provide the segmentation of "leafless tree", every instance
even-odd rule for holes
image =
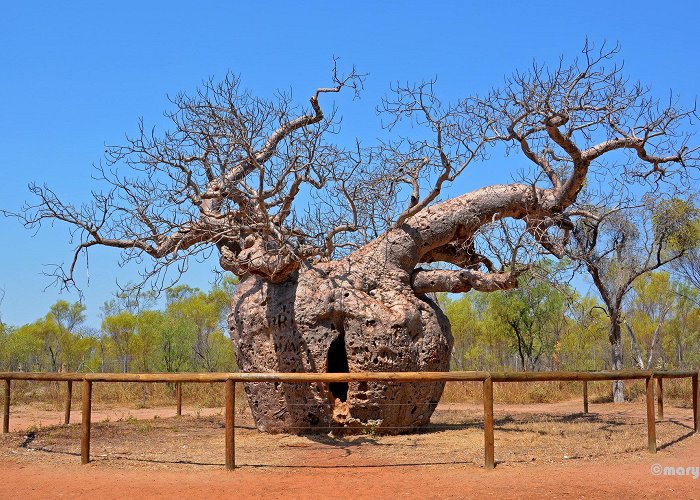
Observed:
[[[405,370],[447,370],[452,341],[447,320],[427,294],[437,292],[489,291],[514,287],[535,252],[546,251],[561,256],[577,218],[588,216],[592,198],[576,203],[583,186],[597,179],[623,178],[644,182],[682,182],[698,157],[683,128],[694,111],[654,99],[645,86],[628,81],[614,62],[618,49],[586,45],[579,60],[550,67],[535,65],[506,79],[504,85],[487,94],[444,103],[437,98],[434,82],[395,86],[380,108],[392,139],[373,147],[344,148],[331,142],[337,123],[334,112],[325,113],[320,102],[326,94],[361,88],[363,77],[354,70],[345,75],[333,71],[333,86],[314,91],[308,108],[295,107],[287,93],[265,101],[245,91],[237,77],[207,83],[193,95],[176,95],[169,117],[172,129],[159,135],[144,127],[123,146],[109,148],[99,174],[111,189],[94,195],[92,204],[80,207],[69,204],[47,187],[31,186],[37,200],[18,216],[30,227],[59,219],[73,228],[77,244],[72,262],[58,275],[62,283],[72,285],[77,258],[96,244],[121,248],[126,261],[151,256],[156,263],[145,275],[161,277],[166,266],[184,270],[188,258],[216,247],[221,267],[241,277],[229,323],[243,370]],[[299,425],[327,425],[330,419],[355,418],[363,421],[381,414],[382,426],[416,425],[428,420],[441,384],[418,384],[402,387],[352,384],[346,394],[329,394],[326,388],[251,385],[247,390],[259,427],[272,430]],[[441,202],[443,190],[471,165],[486,161],[499,145],[525,159],[522,181],[485,187]],[[367,403],[380,398],[417,404],[410,416],[398,407],[370,410]],[[335,365],[328,352],[343,354],[347,360]],[[338,404],[329,409],[328,396]]]

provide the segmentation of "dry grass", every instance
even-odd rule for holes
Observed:
[[[494,402],[514,404],[555,403],[583,397],[582,382],[502,382],[494,384]],[[482,382],[448,382],[441,400],[448,403],[469,402],[480,402],[482,398]],[[664,383],[664,401],[689,408],[692,397],[692,387],[689,379],[666,379]],[[607,381],[587,383],[590,403],[612,402],[611,382]],[[625,381],[626,398],[631,401],[637,401],[645,398],[645,383],[641,380]]]
[[[128,406],[136,408],[148,408],[175,405],[175,384],[117,383],[94,383],[93,388],[93,404],[104,407],[115,406]],[[494,384],[494,397],[496,402],[516,404],[553,403],[582,397],[582,382],[512,382]],[[12,404],[34,404],[46,409],[60,410],[64,405],[67,388],[65,382],[12,381]],[[215,383],[183,384],[183,401],[187,404],[204,408],[214,408],[222,405],[224,400],[224,385]],[[482,384],[478,382],[448,382],[440,402],[447,403],[480,403],[482,396]],[[689,408],[691,399],[691,383],[689,379],[666,379],[664,383],[664,398],[667,403]],[[588,382],[590,403],[611,402],[611,382],[600,382]],[[627,400],[637,401],[645,397],[644,381],[625,381]],[[81,401],[80,383],[73,383],[73,405]],[[245,400],[242,384],[238,384],[239,400]]]
[[[135,408],[144,408],[174,405],[176,399],[175,384],[139,383],[93,383],[93,404],[100,406],[131,406]],[[12,404],[38,405],[47,409],[60,410],[64,405],[67,392],[67,383],[61,382],[12,381]],[[224,399],[224,384],[218,383],[183,384],[183,401],[189,404],[207,408],[222,406]],[[73,383],[73,389],[72,400],[74,405],[82,400],[81,383]],[[240,394],[243,398],[242,386]]]

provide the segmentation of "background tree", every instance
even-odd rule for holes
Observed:
[[[662,272],[654,272],[641,276],[633,283],[633,294],[630,307],[627,312],[628,319],[624,322],[629,333],[637,367],[643,370],[654,369],[659,358],[663,358],[662,349],[662,334],[664,327],[671,316],[677,297],[668,273]]]
[[[696,242],[695,246],[691,246],[684,252],[683,256],[672,263],[672,269],[676,276],[698,290],[700,289],[700,242]],[[696,222],[692,228],[695,234],[700,234],[700,222]]]
[[[49,370],[56,372],[66,368],[66,364],[71,362],[74,354],[75,345],[79,338],[76,334],[78,328],[84,321],[84,316],[85,306],[78,302],[71,304],[63,300],[60,300],[50,307],[50,311],[43,319],[36,322],[32,327],[35,335],[42,339],[43,347],[49,358]],[[67,368],[75,368],[75,366]]]
[[[662,271],[643,275],[635,283],[623,306],[624,323],[633,327],[643,362],[647,363],[650,345],[656,332],[653,366],[664,369],[691,369],[700,363],[700,307],[696,297],[698,290]],[[441,306],[449,318],[455,340],[451,363],[452,369],[467,370],[514,371],[522,368],[515,338],[498,310],[490,305],[502,294],[510,294],[514,291],[485,293],[473,291],[459,296],[443,294],[439,297]],[[542,352],[538,361],[538,369],[585,370],[610,369],[609,320],[601,303],[592,296],[567,295],[566,307],[556,321],[546,321],[547,308],[534,308],[527,313],[543,325],[541,335],[554,346]],[[168,304],[142,310],[136,315],[136,330],[133,337],[129,370],[138,372],[161,371],[200,371],[205,369],[194,353],[196,337],[193,325],[179,313],[187,308],[177,308],[177,317],[168,313]],[[44,371],[50,368],[50,357],[43,344],[42,331],[36,327],[45,321],[43,316],[38,321],[18,327],[5,325],[4,334],[0,335],[0,371]],[[93,372],[123,370],[123,360],[112,338],[105,332],[81,328],[73,335],[71,359],[65,364],[66,370]],[[212,346],[220,351],[214,358],[216,371],[234,371],[236,367],[232,343],[220,326],[211,336]],[[623,324],[623,349],[626,368],[637,366],[634,345]],[[658,312],[667,308],[670,296],[673,303],[658,331]],[[217,293],[217,286],[205,294]],[[188,300],[182,294],[177,300]],[[551,293],[562,293],[554,288]],[[530,281],[521,286],[530,287]]]
[[[230,329],[242,370],[306,371],[447,370],[452,342],[448,320],[427,293],[437,292],[493,291],[517,287],[517,279],[544,250],[559,256],[578,218],[587,217],[602,198],[590,194],[578,201],[583,186],[598,179],[635,179],[637,183],[682,182],[687,169],[695,166],[697,149],[688,147],[684,126],[693,113],[672,102],[656,102],[645,87],[630,82],[612,62],[618,50],[586,46],[580,60],[548,67],[535,65],[506,79],[503,86],[487,94],[443,104],[434,91],[434,82],[397,86],[381,105],[391,138],[375,147],[345,148],[329,141],[338,127],[333,113],[324,114],[320,101],[322,95],[361,88],[363,77],[353,70],[344,76],[334,70],[332,86],[316,89],[307,108],[294,106],[288,93],[269,101],[254,97],[232,76],[219,83],[208,81],[195,94],[174,97],[169,130],[159,135],[142,125],[124,146],[107,148],[106,164],[99,170],[107,190],[95,193],[92,204],[78,209],[46,187],[31,186],[37,202],[18,215],[30,228],[57,219],[70,225],[79,241],[69,267],[55,272],[61,283],[70,287],[78,258],[96,245],[120,248],[126,261],[152,257],[155,265],[144,272],[160,287],[168,285],[163,269],[177,262],[175,273],[186,267],[186,260],[216,247],[221,267],[242,279],[233,300]],[[321,430],[350,421],[381,420],[380,430],[427,423],[443,384],[404,385],[356,384],[336,392],[321,385],[248,385],[246,389],[259,428],[274,431],[312,427]],[[485,187],[438,203],[444,188],[499,145],[520,154],[527,163],[519,182]],[[394,405],[372,406],[378,401],[415,405],[410,415]]]
[[[684,282],[677,282],[673,284],[676,294],[676,300],[672,318],[669,322],[669,335],[664,339],[663,349],[666,354],[665,362],[680,369],[688,369],[700,365],[700,353],[698,349],[700,345],[700,309],[698,299],[700,290]]]
[[[24,326],[7,332],[4,341],[3,360],[3,364],[8,371],[46,371],[49,367],[46,354],[41,340],[34,329]]]
[[[520,362],[518,368],[524,371],[536,371],[541,365],[541,361],[551,359],[557,345],[566,325],[567,300],[566,292],[541,279],[531,276],[526,280],[522,279],[518,289],[490,294],[487,300],[487,310],[493,319],[493,325],[507,331]]]
[[[168,300],[167,313],[169,317],[183,325],[188,325],[194,335],[194,343],[191,362],[194,366],[210,372],[214,371],[225,362],[222,356],[227,356],[231,362],[230,340],[224,338],[221,326],[230,310],[230,304],[231,296],[223,288],[215,287],[208,293],[185,286],[178,286],[167,291]]]
[[[695,224],[698,218],[698,212],[692,204],[676,199],[664,200],[647,197],[643,206],[635,208],[614,210],[597,218],[593,217],[580,220],[574,232],[574,244],[567,253],[583,264],[602,300],[609,319],[609,338],[611,349],[612,368],[617,371],[623,367],[623,350],[621,328],[623,320],[623,303],[638,278],[682,257],[689,248],[696,244]],[[624,401],[624,383],[616,380],[613,384],[614,402]]]
[[[559,339],[556,349],[562,369],[569,370],[593,370],[610,369],[609,358],[610,345],[607,340],[608,324],[608,319],[598,301],[590,296],[582,296],[575,295],[568,307],[568,324],[566,329]]]
[[[461,371],[474,369],[474,367],[480,367],[484,369],[499,366],[498,348],[501,344],[497,342],[489,342],[489,334],[495,331],[486,326],[481,297],[475,294],[465,294],[453,300],[446,294],[441,294],[439,301],[441,307],[449,319],[454,342],[451,354],[451,368]]]
[[[163,333],[164,325],[164,315],[160,311],[150,310],[145,310],[138,313],[136,317],[136,328],[138,335],[135,340],[133,349],[139,372],[150,372],[160,368],[156,360],[158,353],[158,345]]]
[[[102,323],[102,328],[111,339],[113,344],[116,348],[120,361],[120,368],[123,373],[129,372],[129,363],[133,356],[135,339],[137,332],[137,317],[133,314],[127,311],[123,311],[112,316],[105,317]]]

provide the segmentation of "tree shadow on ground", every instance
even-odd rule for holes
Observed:
[[[410,467],[445,465],[460,465],[477,464],[473,461],[467,460],[457,461],[450,461],[408,462],[403,463],[383,464],[278,464],[252,463],[237,463],[235,468],[255,468],[302,469],[352,469],[375,468]],[[188,465],[212,467],[225,467],[225,462],[209,462],[180,459],[176,460],[156,459],[118,455],[100,456],[91,457],[91,463],[108,462],[117,460],[126,462],[160,464],[165,465]],[[27,448],[28,450],[52,454],[80,457],[80,453],[41,447]]]
[[[523,415],[506,415],[494,421],[496,440],[501,433],[510,433],[533,432],[533,428],[523,427],[528,424],[560,424],[582,423],[595,424],[599,432],[612,431],[625,426],[646,426],[645,422],[640,419],[636,422],[614,417],[592,413],[581,413],[558,415],[543,413],[534,413]],[[344,459],[353,455],[354,450],[361,446],[382,447],[388,450],[418,446],[419,443],[386,442],[389,435],[375,434],[368,430],[366,434],[308,434],[299,437],[320,445],[315,451],[325,452],[332,450],[342,451]],[[427,461],[417,460],[403,463],[355,464],[330,464],[296,463],[292,464],[248,463],[237,464],[241,467],[262,468],[308,468],[325,469],[399,467],[466,464],[482,465],[473,460]],[[169,459],[128,456],[117,453],[111,453],[107,455],[93,455],[92,462],[107,462],[114,460],[138,463],[145,463],[217,467],[224,466],[223,462],[182,459]],[[451,431],[460,431],[472,429],[483,431],[484,425],[482,420],[474,418],[458,422],[435,422],[418,429],[414,429],[401,433],[419,436]],[[81,453],[65,450],[61,450],[41,445],[41,434],[66,428],[62,426],[52,426],[27,432],[17,446],[32,451],[79,457]],[[682,434],[665,442],[660,442],[657,449],[664,450],[684,441],[695,435],[693,428],[685,422],[674,419],[669,419],[664,422],[684,431]],[[556,434],[560,430],[535,429],[538,434]],[[255,426],[239,425],[236,430],[256,431]],[[509,463],[520,460],[509,459]]]

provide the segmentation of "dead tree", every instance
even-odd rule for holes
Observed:
[[[221,267],[240,276],[229,322],[240,368],[246,371],[377,371],[448,370],[452,341],[449,322],[429,294],[439,292],[491,291],[515,287],[533,254],[546,250],[560,256],[575,219],[589,213],[575,202],[583,186],[601,172],[607,177],[639,176],[658,181],[681,175],[696,159],[680,128],[692,112],[653,100],[644,86],[629,83],[613,63],[618,50],[586,46],[581,59],[549,68],[537,65],[506,79],[503,86],[483,96],[467,97],[446,105],[435,96],[433,82],[395,87],[381,105],[391,139],[372,147],[343,148],[331,142],[337,121],[321,108],[326,94],[359,89],[364,78],[353,70],[344,77],[335,71],[333,86],[314,91],[307,108],[293,107],[291,97],[282,93],[273,100],[260,99],[245,91],[236,77],[206,84],[193,95],[178,95],[168,116],[172,129],[159,135],[141,125],[137,134],[123,146],[109,148],[100,172],[109,190],[95,194],[92,204],[78,208],[65,202],[47,187],[31,186],[37,201],[19,215],[29,227],[58,219],[72,227],[78,242],[71,264],[56,273],[61,283],[71,286],[77,260],[96,244],[119,248],[126,261],[151,257],[155,263],[144,275],[167,287],[165,267],[183,269],[190,258],[216,247]],[[400,432],[427,423],[441,395],[442,384],[251,384],[245,387],[258,427],[266,431],[327,432],[329,427],[370,425],[382,432]],[[524,157],[523,181],[489,186],[440,202],[441,192],[472,164],[482,162],[500,145]],[[619,152],[629,153],[625,162],[605,160]]]

